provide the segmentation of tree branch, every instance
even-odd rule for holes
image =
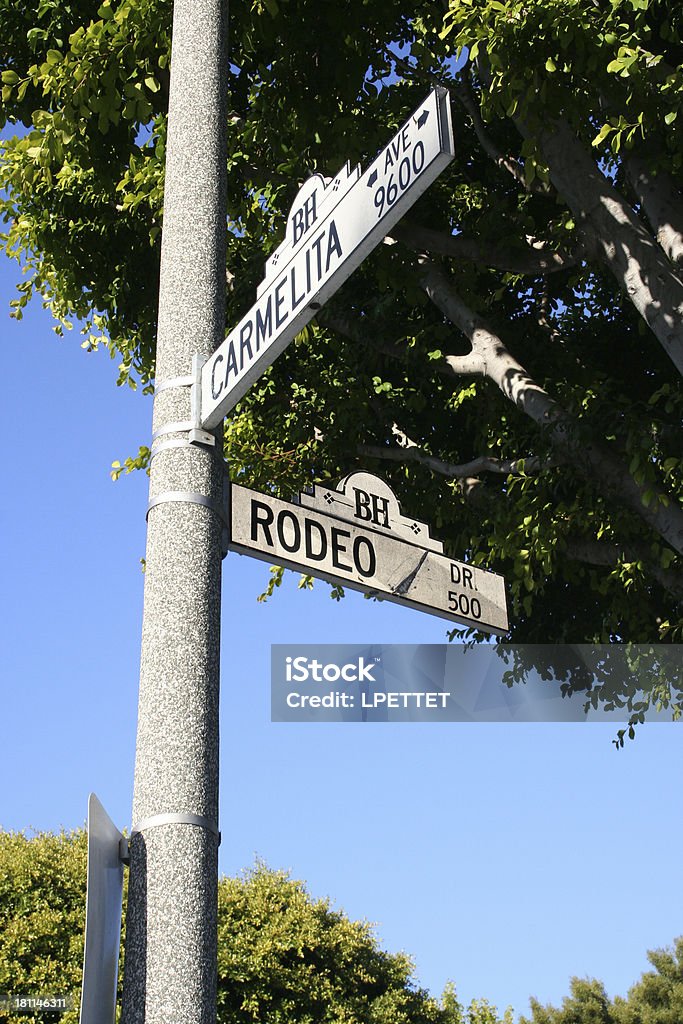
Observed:
[[[528,184],[526,180],[523,169],[518,162],[504,155],[498,148],[485,127],[479,106],[474,97],[468,82],[465,80],[451,89],[463,107],[470,116],[475,133],[484,151],[498,167],[505,170],[526,192],[547,195],[549,191],[548,187],[537,183]]]
[[[418,264],[422,284],[429,297],[445,316],[462,331],[471,343],[472,351],[469,355],[445,357],[445,361],[455,374],[478,373],[485,375],[495,382],[506,397],[544,428],[563,419],[566,415],[559,405],[532,379],[523,366],[514,359],[503,343],[487,324],[464,303],[440,267],[425,258],[420,258]]]
[[[359,455],[395,462],[415,462],[425,466],[434,472],[452,479],[465,479],[487,471],[499,475],[529,475],[548,467],[551,463],[535,456],[524,459],[506,460],[485,456],[481,456],[465,464],[457,464],[446,462],[427,453],[412,443],[404,447],[400,446],[360,445],[357,449]]]
[[[405,362],[409,349],[406,343],[388,343],[378,339],[376,332],[369,339],[366,332],[359,328],[357,319],[342,316],[325,308],[317,313],[316,318],[320,325],[336,331],[355,344],[371,346],[374,351]],[[484,371],[483,363],[477,355],[447,356],[442,360],[432,364],[436,372],[451,381],[454,373],[461,375],[482,375]]]
[[[584,252],[566,253],[547,251],[543,248],[527,246],[522,250],[499,244],[490,244],[481,239],[449,234],[420,226],[403,220],[392,229],[392,236],[415,251],[441,255],[470,261],[486,267],[492,267],[510,273],[524,275],[543,275],[573,267],[581,260]]]
[[[653,558],[647,545],[633,545],[629,548],[625,549],[614,543],[585,538],[571,537],[566,540],[566,554],[571,559],[595,566],[614,567],[621,562],[642,562],[648,574],[652,577],[678,601],[683,601],[683,573],[679,570],[662,568]]]
[[[378,338],[376,330],[373,331],[372,338],[368,337],[368,332],[360,327],[358,317],[345,316],[332,312],[326,306],[316,314],[316,319],[320,326],[330,329],[342,335],[354,344],[358,345],[371,346],[374,351],[405,362],[408,346],[405,344],[384,342]],[[442,376],[450,377],[450,373],[444,365],[438,368]]]
[[[652,490],[651,485],[638,485],[620,458],[607,445],[583,437],[578,423],[533,380],[523,366],[515,360],[490,326],[464,303],[441,268],[424,258],[418,261],[418,269],[424,289],[435,304],[471,341],[473,355],[483,362],[485,375],[497,384],[504,395],[543,429],[555,450],[604,495],[625,504],[677,551],[683,554],[683,512],[673,500],[658,490],[649,495],[645,505],[646,491]]]
[[[385,46],[383,51],[384,55],[400,69],[408,80],[415,80],[422,82],[427,80],[436,85],[446,88],[450,88],[452,84],[430,71],[424,73],[421,69],[419,63],[414,66]]]

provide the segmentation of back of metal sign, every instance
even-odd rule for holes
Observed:
[[[123,866],[120,856],[121,834],[111,821],[95,794],[90,794],[88,805],[88,853],[85,946],[80,1018],[80,1024],[114,1024],[122,912]]]

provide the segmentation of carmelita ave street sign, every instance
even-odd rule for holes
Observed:
[[[264,279],[258,291],[257,301],[203,366],[201,377],[201,422],[204,429],[214,428],[314,315],[324,302],[338,289],[454,157],[449,95],[445,89],[436,87],[364,173],[346,164],[333,180],[315,174],[303,184],[289,214],[285,240],[267,262]]]
[[[442,543],[432,538],[427,525],[402,515],[396,498],[386,482],[374,476],[360,471],[342,479],[338,490],[316,485],[313,494],[301,492],[298,505],[232,483],[229,549],[247,554],[424,611],[485,631],[501,635],[509,631],[503,576],[445,557]]]

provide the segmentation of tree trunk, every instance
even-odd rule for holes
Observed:
[[[683,284],[659,247],[629,205],[600,170],[582,143],[566,123],[556,123],[538,133],[539,144],[549,167],[551,180],[572,211],[589,244],[593,245],[635,307],[647,323],[679,371],[683,375]]]
[[[647,161],[630,153],[623,160],[630,181],[640,204],[650,224],[660,246],[671,261],[679,270],[683,264],[683,200],[673,184],[668,174],[662,171],[654,175],[648,170]]]

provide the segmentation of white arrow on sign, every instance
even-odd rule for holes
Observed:
[[[316,485],[312,494],[301,493],[299,506],[232,483],[229,550],[244,553],[368,593],[484,631],[502,635],[509,629],[503,576],[445,557],[442,543],[432,538],[427,525],[402,515],[398,502],[388,484],[371,474],[357,472],[344,479],[337,490]]]
[[[333,180],[315,174],[301,188],[288,217],[286,239],[268,261],[256,303],[203,366],[201,377],[201,422],[204,429],[214,428],[235,404],[383,238],[454,157],[449,94],[444,88],[435,88],[364,173],[347,164]]]

